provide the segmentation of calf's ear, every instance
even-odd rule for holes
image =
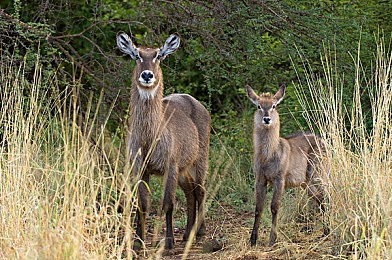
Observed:
[[[274,98],[276,101],[275,100],[275,105],[279,104],[283,99],[285,94],[286,88],[286,86],[284,85],[282,85],[274,96]]]
[[[247,94],[249,99],[257,106],[258,106],[258,96],[254,91],[248,84],[246,87]]]

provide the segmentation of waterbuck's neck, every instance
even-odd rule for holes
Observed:
[[[134,79],[131,88],[131,95],[130,118],[130,129],[132,132],[133,138],[138,138],[143,139],[144,142],[148,142],[153,140],[157,138],[161,130],[162,123],[163,117],[163,106],[162,102],[163,96],[163,83],[159,82],[155,88],[155,93],[150,98],[146,98],[146,96],[141,94],[135,78]]]
[[[280,141],[280,134],[279,136],[280,127],[279,122],[276,122],[275,125],[267,127],[263,126],[260,121],[256,119],[254,125],[254,145],[257,152],[262,159],[267,160],[273,156],[278,152]]]

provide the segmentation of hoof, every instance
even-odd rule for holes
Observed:
[[[163,252],[162,256],[172,256],[176,254],[174,249],[167,249],[165,248]]]
[[[165,249],[170,250],[174,249],[174,238],[170,237],[167,237],[165,240]]]
[[[300,231],[301,233],[305,233],[309,234],[313,232],[313,227],[311,226],[305,226],[303,227],[302,227]]]
[[[134,251],[138,252],[143,248],[144,244],[142,240],[138,239],[134,241],[133,248]]]
[[[270,239],[268,246],[270,246],[270,247],[274,246],[274,245],[276,242],[276,238],[271,238],[273,239]]]
[[[330,233],[330,231],[329,227],[324,227],[323,234],[324,236],[328,236]]]
[[[197,233],[197,236],[200,237],[205,236],[207,233],[206,229],[204,224],[202,224],[199,229]]]
[[[251,246],[255,246],[256,244],[257,239],[257,235],[253,234],[252,233],[250,240],[250,244]]]

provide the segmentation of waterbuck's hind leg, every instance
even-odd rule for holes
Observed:
[[[329,198],[327,182],[325,174],[326,174],[326,170],[323,166],[322,162],[317,155],[311,154],[311,159],[308,165],[307,174],[309,179],[308,184],[307,190],[308,196],[314,200],[317,204],[322,214],[323,230],[324,235],[328,235],[330,233],[329,224],[328,212]]]
[[[179,180],[179,184],[185,195],[187,204],[187,226],[183,237],[183,241],[187,241],[195,224],[196,220],[196,204],[195,187],[193,179],[189,174],[188,172],[185,172],[180,175]]]
[[[330,234],[330,228],[329,209],[330,211],[329,189],[327,188],[327,184],[323,183],[319,188],[322,195],[321,204],[320,203],[320,208],[322,212],[323,230],[323,234],[326,236]]]
[[[194,170],[196,178],[195,179],[195,195],[197,203],[197,226],[198,224],[197,232],[197,236],[200,237],[206,235],[207,231],[206,232],[205,219],[204,211],[205,195],[206,192],[205,187],[205,177],[207,173],[208,167],[208,156],[205,158],[200,158],[195,165],[192,170]]]
[[[205,236],[207,233],[206,229],[204,211],[205,193],[205,189],[199,185],[197,185],[196,188],[196,196],[198,208],[197,209],[197,225],[198,223],[197,236],[200,237]]]
[[[321,184],[319,185],[310,185],[307,190],[308,190],[308,196],[313,199],[317,204],[319,209],[320,209],[322,216],[323,231],[323,235],[327,236],[330,232],[329,224],[328,211],[328,203],[327,196],[325,192],[325,190]]]

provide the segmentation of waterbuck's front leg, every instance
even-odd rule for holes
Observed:
[[[253,246],[256,245],[258,234],[259,226],[266,200],[267,186],[267,180],[266,180],[264,175],[261,174],[256,172],[255,188],[256,202],[255,215],[254,224],[250,240],[250,244]]]
[[[276,243],[277,235],[277,222],[278,214],[283,195],[284,191],[284,183],[283,179],[278,177],[278,178],[274,180],[273,185],[273,196],[271,204],[272,222],[269,244],[271,246]]]
[[[166,216],[166,230],[165,249],[174,249],[174,237],[173,214],[175,196],[175,193],[177,188],[178,176],[178,166],[174,163],[170,163],[168,168],[165,186],[163,202],[163,211]]]
[[[149,183],[150,175],[146,173],[141,178],[142,182],[139,183],[137,197],[138,195],[138,205],[136,217],[136,233],[138,237],[141,241],[135,241],[134,245],[134,249],[136,250],[140,250],[142,245],[142,242],[144,242],[146,237],[146,217],[149,205],[149,191],[148,187]]]
[[[135,221],[136,225],[136,233],[137,237],[134,242],[133,246],[136,251],[140,250],[145,240],[146,236],[145,226],[146,218],[147,213],[149,205],[149,188],[148,188],[150,177],[149,173],[143,172],[141,170],[143,160],[143,156],[139,152],[138,145],[131,141],[134,139],[127,139],[131,140],[127,149],[127,159],[130,165],[133,177],[137,181],[137,202],[136,217]]]

